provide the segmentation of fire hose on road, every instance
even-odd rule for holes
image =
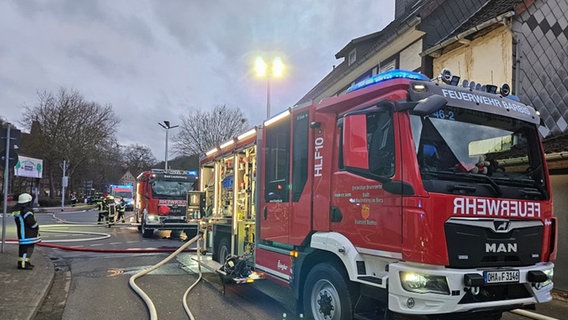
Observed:
[[[197,247],[200,248],[200,241],[203,233],[199,232],[196,236],[187,242],[163,260],[150,268],[142,271],[132,276],[129,280],[129,285],[143,300],[146,304],[149,312],[151,320],[157,320],[158,318],[156,309],[151,299],[140,287],[136,285],[135,280],[159,268],[168,262],[180,253],[184,251],[187,247],[196,242],[197,242]],[[183,304],[185,312],[188,314],[189,318],[193,320],[195,319],[188,306],[186,301],[189,293],[202,278],[201,269],[199,265],[199,278],[188,288],[183,297]],[[200,250],[198,249],[197,254],[198,262],[201,259]]]

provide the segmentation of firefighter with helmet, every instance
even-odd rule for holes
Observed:
[[[110,195],[106,198],[105,203],[107,215],[106,217],[107,219],[107,225],[109,228],[115,223],[116,207],[114,196]]]
[[[97,224],[103,224],[108,214],[108,210],[106,205],[105,204],[105,203],[107,196],[105,193],[102,197],[97,200],[98,216]]]
[[[19,242],[18,269],[29,270],[33,269],[33,266],[30,261],[34,248],[35,244],[41,241],[39,234],[39,226],[35,218],[31,204],[33,199],[31,195],[27,193],[23,193],[19,195],[17,203],[13,208],[12,213],[14,217],[17,229],[17,234]]]
[[[123,223],[125,222],[125,221],[126,202],[122,196],[121,196],[117,206],[117,212],[118,212],[116,220],[117,222],[119,221]]]

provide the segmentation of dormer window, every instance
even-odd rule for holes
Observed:
[[[351,50],[348,56],[348,64],[349,66],[356,62],[356,49]]]

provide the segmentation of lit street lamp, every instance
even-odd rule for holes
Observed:
[[[262,77],[266,77],[267,81],[267,118],[271,117],[270,116],[270,78],[277,78],[282,76],[284,69],[284,65],[280,57],[275,57],[273,60],[271,65],[267,64],[262,57],[257,57],[255,63],[255,69],[257,76]]]
[[[166,120],[164,120],[163,123],[157,123],[166,130],[165,152],[165,170],[169,169],[168,168],[168,134],[170,129],[173,129],[178,127],[178,125],[172,126],[170,126],[170,122]]]

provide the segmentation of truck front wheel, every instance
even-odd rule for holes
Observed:
[[[346,277],[335,266],[325,263],[314,266],[308,275],[304,289],[304,310],[308,318],[312,318],[316,320],[351,320],[353,312],[353,305]]]
[[[155,230],[147,228],[146,224],[144,219],[142,219],[141,227],[142,237],[145,238],[151,238],[153,235],[153,231]]]

